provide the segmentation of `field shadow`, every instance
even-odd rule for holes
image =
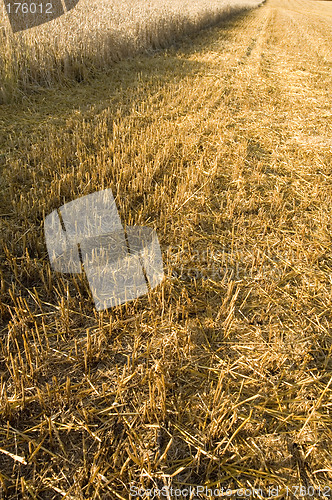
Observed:
[[[63,84],[54,84],[53,88],[37,87],[28,94],[21,93],[18,101],[0,105],[1,114],[0,121],[0,146],[5,147],[5,138],[9,130],[23,131],[27,124],[30,132],[39,125],[53,120],[57,123],[63,121],[78,110],[84,111],[94,106],[97,112],[111,105],[119,106],[124,111],[131,108],[133,100],[128,96],[135,95],[136,102],[140,95],[146,97],[148,84],[152,93],[159,86],[164,86],[167,80],[170,85],[203,71],[209,64],[189,59],[198,52],[203,53],[211,48],[211,42],[217,38],[226,41],[231,38],[231,28],[247,15],[250,10],[238,12],[226,17],[216,25],[209,26],[196,33],[184,36],[171,45],[158,49],[149,49],[130,58],[126,58],[115,63],[105,71],[101,70],[95,70],[84,79]]]

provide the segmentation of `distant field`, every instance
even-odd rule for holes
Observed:
[[[134,0],[109,0],[95,1],[81,0],[74,10],[61,17],[43,25],[20,33],[12,34],[4,9],[0,18],[0,80],[0,102],[7,102],[22,91],[34,90],[38,85],[50,86],[56,82],[64,83],[69,80],[81,81],[91,75],[97,70],[103,70],[116,61],[148,48],[154,49],[163,47],[187,34],[198,30],[217,22],[232,12],[259,5],[261,0],[199,0],[195,1],[185,0],[181,1],[173,0],[143,0],[138,2]]]

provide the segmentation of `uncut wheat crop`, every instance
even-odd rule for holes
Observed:
[[[61,17],[40,26],[13,35],[3,5],[0,6],[0,68],[0,101],[7,102],[13,97],[27,91],[33,91],[42,86],[49,86],[74,80],[81,81],[119,60],[145,50],[162,48],[188,34],[214,24],[235,11],[254,7],[260,4],[260,0],[199,0],[195,1],[185,0],[143,0],[139,2],[135,0],[108,0],[96,1],[81,0],[75,8]]]

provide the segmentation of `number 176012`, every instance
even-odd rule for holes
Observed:
[[[23,3],[17,2],[15,3],[6,5],[8,14],[16,14],[20,13],[27,14],[32,14],[41,13],[52,14],[52,7],[53,9],[52,3],[45,3],[47,4],[39,3],[41,4],[33,3]]]

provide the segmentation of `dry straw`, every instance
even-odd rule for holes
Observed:
[[[147,489],[166,485],[181,488],[204,483],[208,488],[230,488],[235,499],[239,488],[263,489],[259,498],[268,498],[268,487],[279,487],[278,500],[293,498],[322,498],[332,483],[331,452],[332,345],[331,338],[332,279],[331,224],[332,200],[331,131],[332,87],[331,77],[332,3],[306,0],[270,0],[262,7],[238,16],[153,57],[145,55],[119,62],[93,82],[26,97],[22,103],[1,106],[0,128],[0,485],[7,499],[130,500],[130,484]],[[43,218],[54,209],[81,196],[111,187],[123,224],[155,227],[162,248],[166,277],[162,285],[139,299],[108,311],[96,312],[85,276],[52,272],[43,235]]]

